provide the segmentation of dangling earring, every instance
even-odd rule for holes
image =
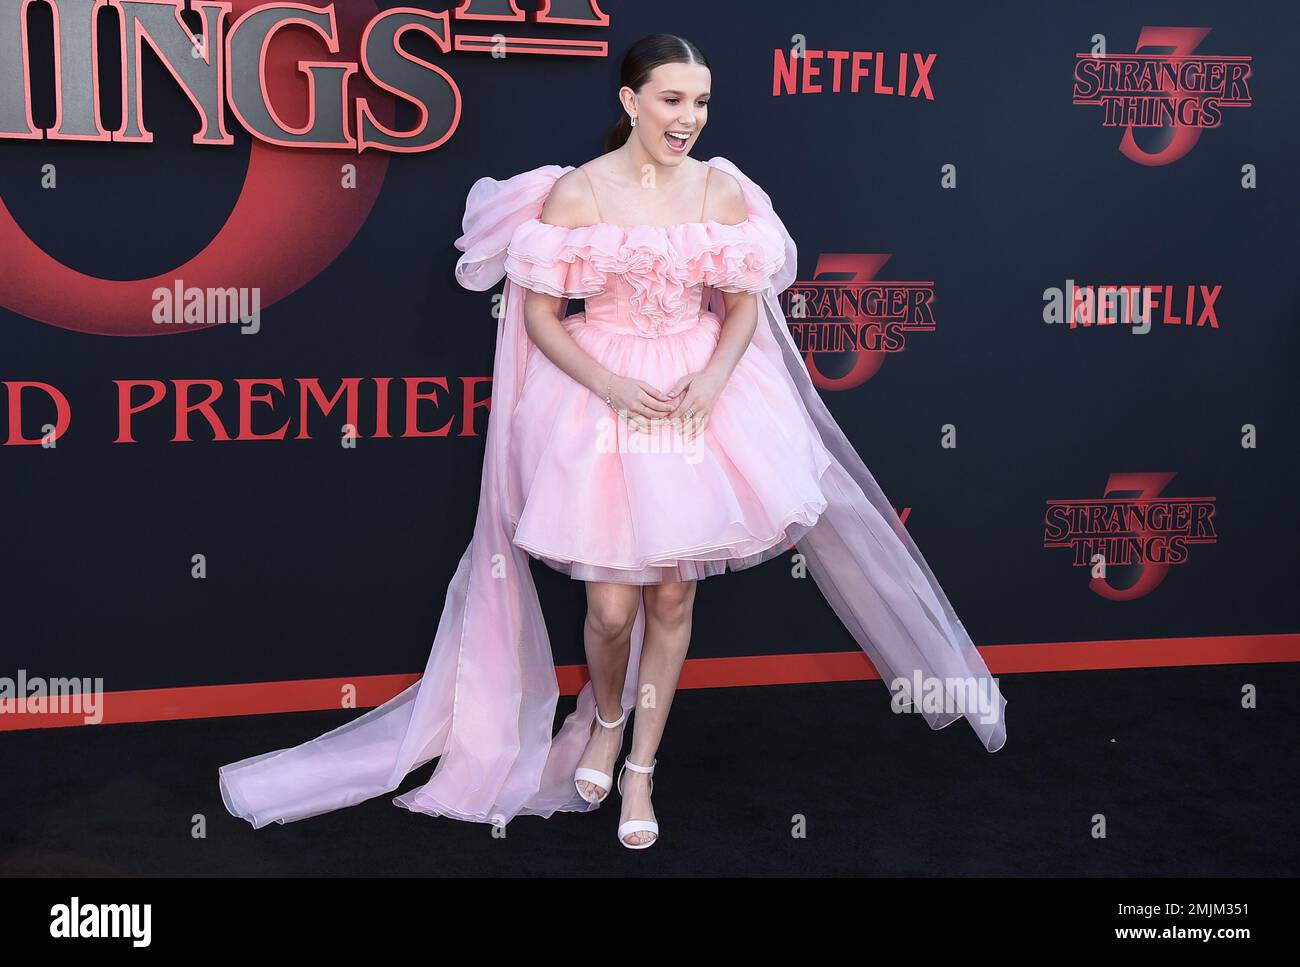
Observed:
[[[635,127],[637,122],[636,116],[632,116],[630,122],[630,126]]]

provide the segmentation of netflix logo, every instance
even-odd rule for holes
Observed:
[[[1111,284],[1079,284],[1068,278],[1063,287],[1050,287],[1044,290],[1043,321],[1052,325],[1063,325],[1072,330],[1125,326],[1134,334],[1142,335],[1151,331],[1153,326],[1214,331],[1220,330],[1220,318],[1216,304],[1222,290],[1221,284],[1117,283]]]
[[[850,92],[936,100],[929,77],[937,55],[933,53],[811,49],[801,42],[788,50],[774,50],[772,96]]]

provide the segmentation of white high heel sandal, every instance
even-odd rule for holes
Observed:
[[[617,835],[621,844],[630,849],[644,849],[658,842],[659,836],[659,826],[657,822],[652,820],[630,820],[619,825]],[[648,766],[640,765],[625,757],[623,766],[620,770],[617,784],[620,795],[624,769],[630,769],[635,772],[650,775],[649,786],[649,792],[653,793],[653,776],[656,759]],[[642,843],[634,844],[627,841],[624,837],[637,832],[654,833],[654,838]]]
[[[598,805],[607,797],[614,781],[613,777],[597,770],[583,767],[575,770],[574,783],[580,797],[585,801]],[[618,719],[612,722],[606,722],[599,716],[599,707],[597,704],[595,714],[595,722],[606,729],[620,728],[627,719],[628,709],[623,709]],[[593,784],[603,789],[602,793],[593,798],[584,793],[581,787],[576,784],[580,781],[585,781]],[[594,722],[592,732],[594,735]]]

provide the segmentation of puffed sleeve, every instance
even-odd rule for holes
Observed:
[[[545,165],[501,180],[485,176],[477,180],[468,192],[462,224],[463,234],[453,243],[463,254],[455,265],[455,278],[462,287],[476,291],[488,290],[504,277],[507,248],[515,232],[522,224],[538,217],[554,183],[568,169],[558,165]]]

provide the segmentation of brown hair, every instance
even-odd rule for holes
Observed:
[[[648,35],[635,42],[628,50],[623,58],[620,70],[620,87],[626,86],[637,92],[644,85],[653,69],[664,63],[697,63],[708,68],[707,60],[696,44],[677,35],[659,33]],[[630,118],[626,111],[622,111],[618,120],[606,135],[604,143],[604,151],[609,152],[625,144],[631,133]]]

